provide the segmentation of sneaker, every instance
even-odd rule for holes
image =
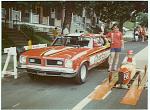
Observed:
[[[112,71],[108,69],[108,72],[110,72]]]

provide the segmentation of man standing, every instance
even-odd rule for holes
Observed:
[[[55,39],[58,35],[58,31],[56,26],[53,31],[53,40],[55,40]]]
[[[116,71],[118,66],[120,51],[121,53],[121,48],[124,48],[124,44],[123,37],[122,33],[120,32],[117,24],[114,24],[112,27],[112,31],[107,34],[107,39],[108,37],[111,43],[111,52],[110,50],[111,53],[109,59],[109,67],[108,71],[112,71],[113,70]],[[112,69],[112,66],[114,62],[114,68]]]

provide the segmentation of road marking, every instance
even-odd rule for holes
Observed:
[[[20,105],[20,103],[18,103],[12,106],[13,108]]]
[[[82,100],[75,106],[74,106],[72,110],[82,110],[88,103],[92,101],[93,100],[89,97],[94,93],[94,91],[92,92],[86,97]],[[102,85],[98,85],[95,87],[95,91],[97,89]]]
[[[103,100],[113,91],[109,91],[102,99]]]
[[[110,84],[108,81],[108,78],[107,78],[103,80],[105,82],[101,82],[103,83],[95,87],[94,91],[93,91],[86,97],[82,100],[75,106],[74,106],[72,110],[82,110],[87,104],[93,100],[98,100],[102,99],[103,100],[112,92],[111,89],[114,85],[116,82],[116,78],[115,77],[117,74],[118,73],[112,74],[114,75],[114,80],[112,80]],[[105,89],[107,90],[103,92],[103,89]]]
[[[111,82],[110,83],[108,78],[103,82],[102,83],[100,87],[93,91],[93,94],[89,97],[93,100],[102,100],[102,99],[107,97],[111,92],[110,93],[111,90],[114,86],[118,79],[115,77],[117,74],[117,72],[113,74],[113,78]]]
[[[99,85],[95,87],[95,91],[97,89],[102,85]]]
[[[90,94],[86,97],[75,106],[74,106],[72,110],[82,110],[91,100],[92,102],[92,99],[88,97],[92,94]]]
[[[102,82],[104,82],[108,79],[106,77]]]

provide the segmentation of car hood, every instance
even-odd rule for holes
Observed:
[[[23,55],[30,57],[37,57],[52,58],[58,58],[65,59],[69,59],[73,58],[73,59],[78,56],[82,56],[82,55],[87,53],[87,50],[89,50],[89,48],[77,48],[73,47],[57,46],[52,46],[50,47],[38,49],[35,49],[27,51],[22,54]]]

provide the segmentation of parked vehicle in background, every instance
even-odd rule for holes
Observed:
[[[102,38],[99,34],[86,34],[77,33],[73,34],[69,34],[65,36],[57,37],[52,44],[52,45],[46,48],[29,50],[25,52],[20,55],[20,63],[19,68],[25,69],[29,74],[29,75],[32,79],[34,75],[49,76],[57,76],[73,78],[76,79],[74,80],[80,84],[81,84],[85,82],[87,77],[88,71],[89,70],[108,60],[108,57],[110,53],[110,44],[106,38]]]

